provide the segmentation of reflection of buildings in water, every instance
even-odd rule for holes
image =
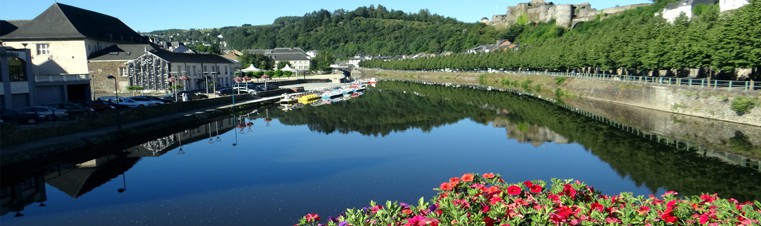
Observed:
[[[523,123],[516,124],[504,118],[498,118],[492,122],[494,127],[504,128],[506,129],[508,138],[511,138],[523,143],[531,143],[534,147],[538,147],[544,143],[551,142],[559,144],[565,144],[569,143],[568,139],[548,128],[540,126]]]
[[[0,188],[0,198],[2,205],[0,209],[0,217],[10,212],[16,212],[17,217],[23,216],[22,212],[26,206],[39,202],[41,207],[45,206],[44,202],[47,200],[44,177],[41,175],[26,178],[24,181],[16,183]]]
[[[100,186],[122,175],[131,168],[143,157],[150,157],[159,156],[177,147],[181,147],[183,141],[185,144],[212,138],[217,142],[221,142],[220,134],[235,129],[240,119],[236,116],[206,123],[196,128],[182,131],[152,140],[119,152],[98,157],[81,163],[71,162],[58,162],[44,173],[26,178],[16,183],[4,181],[0,190],[0,197],[2,204],[0,215],[4,215],[11,212],[16,212],[18,216],[23,216],[22,211],[28,206],[34,203],[41,203],[40,206],[46,206],[43,202],[47,200],[45,185],[47,183],[74,198],[78,198]],[[118,192],[126,191],[126,179],[123,186]]]
[[[111,154],[80,163],[71,168],[64,169],[46,174],[44,179],[47,183],[74,198],[79,197],[123,174],[132,167],[139,161],[140,157],[129,157],[122,154]]]
[[[155,157],[160,156],[177,147],[180,147],[184,144],[192,143],[204,139],[209,139],[209,143],[220,142],[223,140],[218,135],[231,130],[233,130],[237,125],[237,121],[235,117],[230,117],[206,123],[196,128],[185,130],[152,140],[137,146],[127,149],[130,153],[129,157]]]

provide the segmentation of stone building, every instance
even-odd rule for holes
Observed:
[[[515,6],[509,6],[507,9],[507,14],[494,15],[491,22],[481,21],[495,26],[509,27],[517,24],[534,23],[546,23],[554,21],[556,25],[567,28],[572,28],[576,24],[582,22],[590,21],[599,18],[603,18],[607,16],[618,14],[626,10],[632,9],[647,5],[648,4],[639,4],[616,7],[598,11],[592,7],[590,3],[572,4],[561,4],[557,5],[552,2],[546,2],[543,0],[532,0],[531,2],[525,3],[520,3]]]
[[[259,54],[264,55],[270,58],[274,61],[274,65],[276,65],[280,62],[287,62],[295,69],[299,71],[306,71],[310,69],[311,63],[310,58],[305,51],[300,48],[277,48],[273,49],[251,49],[245,51],[251,54]]]
[[[182,85],[184,89],[191,90],[199,89],[204,90],[208,88],[213,91],[214,86],[209,84],[215,84],[219,86],[231,86],[234,69],[239,68],[238,63],[218,55],[208,54],[198,54],[178,53],[162,49],[152,44],[122,44],[115,45],[91,55],[89,65],[92,70],[93,90],[99,93],[115,91],[113,81],[107,79],[107,75],[115,75],[119,92],[125,92],[128,86],[138,86],[150,91],[161,91],[168,92],[172,85],[170,77],[174,78],[174,82]],[[181,80],[181,76],[186,76],[187,80]]]

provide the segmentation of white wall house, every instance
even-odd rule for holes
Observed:
[[[720,11],[723,12],[725,11],[737,9],[745,5],[749,4],[749,1],[747,0],[721,0],[719,1],[720,7]]]
[[[669,4],[661,11],[660,15],[670,23],[673,23],[680,15],[684,14],[688,19],[692,19],[692,10],[695,5],[702,4],[714,4],[714,0],[682,0],[677,2]]]

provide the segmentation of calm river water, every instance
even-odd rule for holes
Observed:
[[[336,215],[348,208],[362,208],[371,201],[394,200],[411,203],[422,197],[431,198],[435,193],[432,189],[448,178],[470,172],[501,174],[509,183],[537,179],[570,178],[581,180],[607,194],[630,192],[638,195],[657,194],[673,189],[684,195],[712,193],[744,200],[758,200],[761,196],[761,178],[757,169],[732,165],[647,140],[541,101],[505,93],[388,82],[369,90],[361,97],[328,105],[300,108],[285,112],[276,107],[249,110],[207,122],[200,126],[156,135],[154,139],[129,149],[86,151],[71,157],[33,167],[32,172],[4,172],[1,225],[294,225],[305,213],[317,213],[325,218]]]

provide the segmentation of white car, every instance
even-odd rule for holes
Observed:
[[[256,94],[257,92],[257,90],[251,88],[243,87],[233,87],[233,92],[236,93],[239,91],[241,93],[245,93]]]
[[[97,99],[104,101],[109,101],[109,102],[128,106],[132,108],[142,107],[155,105],[155,103],[151,101],[145,101],[135,100],[131,98],[127,97],[123,97],[109,96],[102,96],[104,97],[100,97]]]
[[[58,110],[55,108],[47,106],[34,106],[30,107],[24,107],[18,111],[24,114],[35,114],[40,119],[52,121],[56,120],[60,118],[64,118],[68,116],[67,112],[63,110]]]

